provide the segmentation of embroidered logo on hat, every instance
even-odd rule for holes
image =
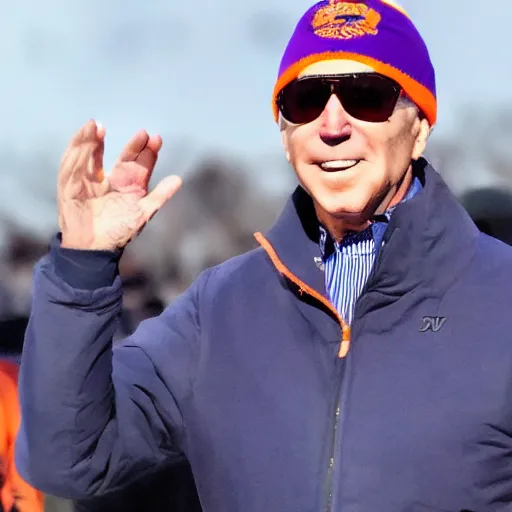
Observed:
[[[367,35],[376,35],[378,32],[377,27],[381,19],[381,15],[376,11],[363,3],[352,2],[345,0],[330,0],[328,5],[320,8],[315,14],[312,21],[312,26],[316,35],[320,37],[331,39],[341,39],[346,40]]]

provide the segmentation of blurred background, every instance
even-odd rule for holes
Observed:
[[[0,292],[0,352],[15,358],[22,340],[23,322],[29,311],[33,264],[45,253],[56,226],[55,186],[60,157],[72,133],[90,117],[100,120],[107,128],[105,167],[110,168],[123,144],[140,128],[163,135],[164,146],[153,180],[175,172],[183,177],[186,184],[126,252],[122,262],[126,312],[118,337],[128,335],[143,318],[159,313],[203,269],[255,246],[252,232],[266,229],[274,222],[296,181],[281,151],[279,131],[272,118],[270,99],[282,51],[298,19],[311,4],[310,0],[287,0],[176,2],[169,0],[72,0],[19,0],[2,4],[0,107],[2,118],[0,125]],[[401,5],[407,10],[427,42],[438,77],[439,120],[431,139],[427,155],[482,230],[512,244],[512,77],[505,40],[510,29],[512,2],[497,0],[488,6],[492,14],[483,16],[482,1],[402,0]],[[69,510],[69,504],[49,498],[47,510]]]

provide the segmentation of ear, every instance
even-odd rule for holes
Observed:
[[[430,125],[427,119],[422,116],[419,120],[419,126],[418,131],[416,136],[412,153],[412,159],[417,160],[421,157],[424,152],[426,148],[427,143],[431,130]]]
[[[281,134],[281,139],[286,158],[289,163],[291,159],[291,158],[289,150],[289,145],[288,140],[289,134],[286,125],[286,123],[280,114],[279,119],[279,127]]]

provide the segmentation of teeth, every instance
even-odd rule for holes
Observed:
[[[338,161],[333,161],[325,162],[320,165],[322,169],[327,170],[331,170],[335,169],[340,170],[347,169],[356,165],[358,161],[356,160],[336,160]]]

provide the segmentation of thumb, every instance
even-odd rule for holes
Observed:
[[[182,184],[182,180],[179,176],[173,175],[174,176],[169,176],[160,181],[157,185],[151,192],[141,199],[139,204],[144,211],[147,219],[151,219],[154,214],[163,207],[164,204],[178,191]]]

